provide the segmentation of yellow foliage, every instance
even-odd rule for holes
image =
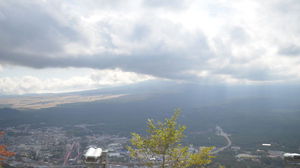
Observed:
[[[15,155],[15,153],[13,152],[11,152],[7,150],[5,145],[0,145],[0,168],[1,168],[2,162],[3,161],[6,159],[2,157],[11,157]],[[0,137],[4,135],[4,133],[2,130],[0,133]]]
[[[145,163],[149,165],[153,165],[153,162],[150,161],[150,158],[161,158],[162,162],[156,162],[156,164],[159,164],[162,168],[166,167],[179,168],[184,168],[192,166],[203,166],[211,163],[211,160],[213,157],[210,152],[214,147],[210,147],[204,148],[197,153],[190,153],[187,147],[181,145],[182,139],[185,135],[184,134],[186,127],[181,125],[177,125],[177,120],[181,111],[177,109],[174,114],[171,118],[166,118],[162,123],[161,121],[155,122],[148,118],[147,127],[148,127],[147,132],[148,134],[144,137],[136,133],[132,133],[131,144],[128,148],[131,154],[131,157],[142,160]]]

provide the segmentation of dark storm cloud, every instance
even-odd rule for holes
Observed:
[[[128,38],[124,41],[142,43],[148,40],[149,44],[145,47],[141,49],[135,49],[128,53],[115,53],[107,51],[91,54],[69,55],[65,53],[62,47],[69,42],[74,42],[85,45],[80,33],[74,29],[60,22],[49,13],[42,9],[43,4],[25,3],[9,3],[1,8],[1,12],[4,17],[0,21],[0,33],[2,37],[0,40],[0,61],[5,64],[11,64],[37,68],[58,67],[87,67],[99,69],[112,68],[118,68],[129,71],[168,78],[183,78],[181,72],[192,68],[197,69],[201,69],[207,60],[212,57],[213,53],[208,46],[205,35],[200,32],[196,33],[190,33],[184,32],[180,26],[174,25],[165,21],[156,20],[154,24],[145,22],[137,23],[132,29],[131,35],[127,37],[125,36],[120,38]],[[112,38],[115,32],[118,36],[119,30],[114,30],[111,21],[102,21],[97,24],[98,39],[102,40],[101,46],[107,49],[118,49]],[[152,30],[167,34],[161,34],[161,36],[174,36],[174,39],[168,39],[156,37],[157,32],[153,35],[159,40],[149,41],[149,37],[152,33]],[[174,49],[168,40],[174,41],[174,43],[182,43],[182,46]],[[163,30],[156,26],[164,26]]]
[[[7,1],[7,4],[1,7],[0,11],[2,15],[0,22],[0,36],[1,34],[0,43],[0,47],[2,52],[8,52],[19,49],[25,49],[29,52],[31,51],[52,53],[60,51],[63,43],[67,41],[78,40],[79,37],[75,30],[70,27],[65,26],[60,23],[48,13],[42,9],[42,6],[32,3],[26,3],[20,4],[13,1]],[[1,55],[2,58],[6,56]]]
[[[85,67],[98,69],[119,68],[123,70],[146,74],[170,79],[193,80],[198,76],[190,72],[206,71],[213,75],[228,75],[234,78],[262,81],[284,78],[268,67],[271,63],[265,63],[261,56],[268,47],[279,48],[275,46],[271,46],[268,37],[260,37],[269,26],[263,25],[269,20],[277,23],[279,16],[282,16],[281,10],[285,10],[286,6],[290,6],[297,1],[287,1],[282,8],[278,8],[281,14],[267,16],[263,18],[262,32],[257,27],[255,18],[247,20],[249,16],[256,13],[247,13],[243,16],[236,12],[242,8],[233,9],[226,4],[210,3],[201,9],[202,2],[197,5],[196,0],[194,4],[199,8],[191,9],[195,11],[184,11],[189,5],[188,1],[175,0],[171,1],[152,0],[138,1],[115,1],[97,0],[79,1],[74,2],[42,1],[12,1],[0,2],[0,64],[10,64],[36,68],[59,67]],[[299,55],[299,46],[294,45],[279,50],[279,54],[292,56]],[[285,22],[289,21],[287,16],[293,15],[292,21],[298,17],[295,10],[285,17]],[[177,20],[177,13],[183,14],[181,20]],[[299,24],[293,22],[292,28],[297,28]],[[265,60],[277,62],[275,57]],[[276,33],[277,27],[271,27]],[[208,12],[202,11],[207,8]],[[203,16],[198,18],[198,14]]]
[[[74,57],[62,55],[55,57],[50,57],[42,55],[37,55],[14,52],[8,52],[0,51],[1,61],[6,63],[37,68],[58,67],[87,67],[99,69],[112,68],[120,68],[126,71],[131,71],[139,73],[148,74],[161,77],[177,79],[184,77],[179,72],[191,69],[202,69],[205,63],[213,54],[208,47],[203,35],[199,35],[187,48],[176,50],[167,49],[167,46],[163,42],[159,43],[155,46],[153,46],[147,50],[137,51],[134,52],[129,55],[120,55],[108,53],[104,53],[95,55],[82,55],[79,57]],[[183,56],[186,55],[187,49],[193,49],[189,52],[194,57]]]

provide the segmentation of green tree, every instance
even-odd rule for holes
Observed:
[[[177,120],[181,110],[176,109],[174,115],[170,118],[166,118],[162,123],[161,121],[155,122],[149,119],[147,123],[147,127],[148,127],[146,136],[142,136],[136,133],[132,133],[131,144],[128,148],[130,152],[132,157],[140,160],[149,166],[156,164],[160,165],[161,168],[171,167],[174,168],[199,167],[200,168],[205,166],[211,163],[213,156],[211,155],[211,151],[214,147],[207,147],[200,149],[198,153],[193,153],[189,152],[189,148],[181,144],[182,140],[184,137],[184,131],[187,127],[177,124]],[[161,158],[161,161],[155,163],[149,158]]]

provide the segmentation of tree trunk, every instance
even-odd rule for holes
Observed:
[[[162,168],[165,168],[165,155],[163,155],[163,156],[162,160],[163,158],[162,163]]]

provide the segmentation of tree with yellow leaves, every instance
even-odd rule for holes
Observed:
[[[213,157],[211,151],[214,147],[207,147],[200,149],[198,153],[193,153],[189,152],[189,148],[181,144],[182,139],[185,135],[183,133],[186,127],[177,124],[177,119],[181,111],[176,109],[174,115],[170,118],[166,118],[163,123],[162,121],[155,122],[149,119],[147,125],[148,129],[147,130],[148,136],[142,136],[136,133],[132,133],[131,144],[128,148],[130,152],[132,157],[140,160],[149,166],[158,165],[162,168],[173,167],[171,168],[203,167],[211,163]],[[160,162],[153,162],[151,158],[160,158]]]

